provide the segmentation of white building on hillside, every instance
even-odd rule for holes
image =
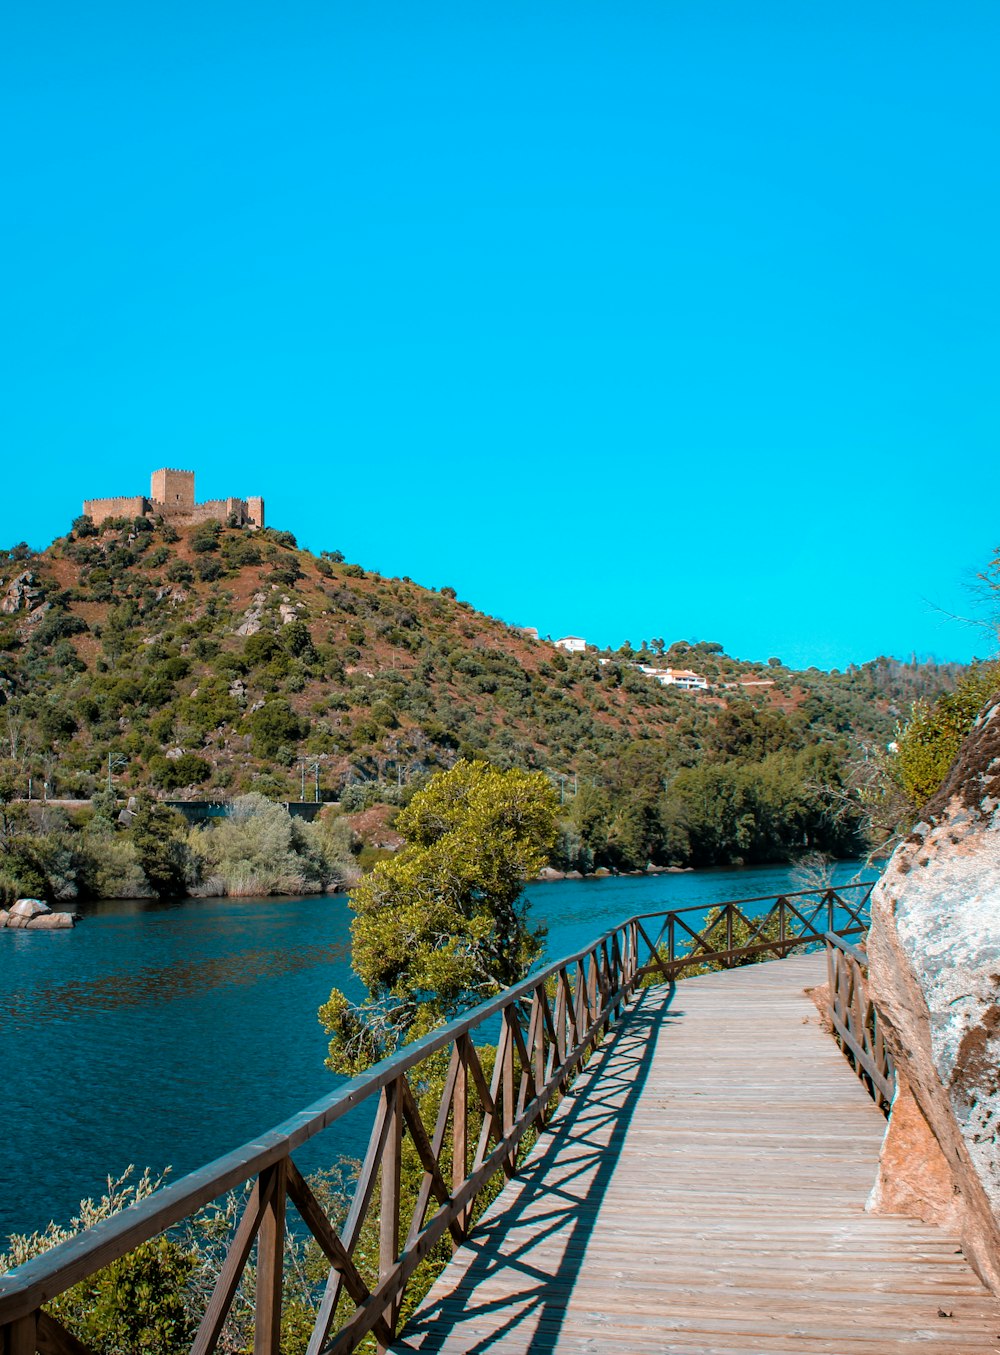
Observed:
[[[565,636],[555,641],[555,645],[569,652],[577,653],[586,651],[586,642],[583,637],[573,636]]]
[[[661,669],[646,665],[640,665],[640,671],[649,676],[653,677],[664,686],[673,686],[683,690],[708,691],[710,683],[704,677],[690,670],[675,670],[671,668]]]

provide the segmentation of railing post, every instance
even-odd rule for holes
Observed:
[[[37,1313],[33,1313],[19,1319],[0,1329],[0,1352],[4,1355],[35,1355],[37,1347]]]
[[[282,1159],[260,1172],[260,1187],[262,1198],[267,1198],[259,1228],[255,1305],[254,1355],[279,1355],[280,1349],[286,1192],[287,1180],[287,1159]]]
[[[612,992],[623,986],[626,978],[626,966],[619,941],[619,935],[617,929],[612,936],[611,959],[612,971],[610,977],[610,986]],[[621,1013],[621,998],[614,1005],[614,1019],[618,1019]]]
[[[403,1102],[399,1077],[385,1086],[383,1094],[386,1103],[387,1135],[381,1168],[381,1183],[379,1249],[379,1276],[382,1281],[391,1271],[397,1262],[399,1247],[399,1231]],[[391,1331],[395,1332],[397,1304],[393,1303],[382,1315]],[[382,1355],[386,1348],[380,1341],[377,1348]]]
[[[502,1118],[503,1134],[505,1138],[513,1128],[515,1118],[514,1081],[514,1039],[510,1024],[518,1019],[514,1006],[508,1006],[504,1011],[503,1016],[506,1026],[502,1042]],[[508,1161],[512,1172],[516,1167],[517,1159],[517,1148],[511,1148]]]
[[[545,1025],[543,1017],[541,985],[535,990],[533,1006],[533,1020],[535,1027],[534,1066],[534,1074],[536,1091],[540,1091],[545,1083],[545,1067],[546,1061],[545,1038]],[[547,1108],[543,1106],[540,1111],[538,1124],[540,1128],[545,1126],[547,1112]]]
[[[453,1194],[457,1194],[465,1182],[467,1171],[468,1142],[468,1055],[466,1046],[467,1036],[462,1036],[457,1039],[458,1066],[453,1101],[453,1150],[452,1173]],[[456,1220],[464,1235],[466,1229],[466,1215],[464,1211],[457,1216]]]

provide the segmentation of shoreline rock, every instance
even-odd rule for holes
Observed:
[[[79,914],[68,912],[54,912],[41,899],[25,898],[16,901],[9,910],[0,910],[0,929],[19,930],[65,930],[73,928],[79,919]]]

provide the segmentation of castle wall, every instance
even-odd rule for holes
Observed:
[[[151,498],[147,499],[143,496],[125,496],[84,501],[83,512],[97,525],[111,517],[133,517],[151,514],[173,521],[191,524],[214,520],[225,525],[232,517],[241,525],[264,526],[264,500],[259,496],[248,499],[229,498],[195,503],[194,472],[164,468],[153,472],[151,479]]]
[[[115,497],[87,500],[83,502],[83,513],[97,525],[109,518],[133,518],[144,515],[150,510],[145,496],[120,496]]]

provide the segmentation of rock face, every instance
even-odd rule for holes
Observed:
[[[980,716],[944,786],[926,808],[924,820],[896,851],[872,898],[872,925],[868,945],[870,984],[888,1043],[901,1074],[871,1206],[875,1210],[916,1214],[958,1229],[967,1255],[994,1292],[1000,1292],[1000,872],[1000,698],[996,696]]]
[[[77,914],[64,912],[54,912],[42,901],[35,899],[20,899],[7,911],[0,910],[0,928],[27,930],[60,930],[73,928],[77,919]]]
[[[9,584],[0,600],[0,613],[13,614],[21,610],[31,611],[40,596],[40,590],[35,587],[35,579],[31,571],[25,570],[16,576]]]

